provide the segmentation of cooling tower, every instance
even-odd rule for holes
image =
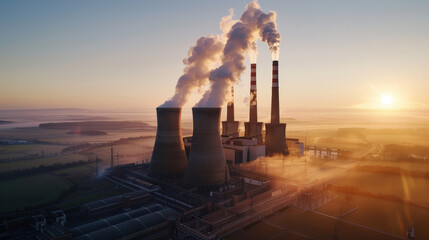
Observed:
[[[245,137],[247,137],[256,138],[260,144],[263,142],[262,137],[262,128],[263,124],[262,122],[258,122],[257,111],[257,93],[256,88],[257,90],[256,83],[256,64],[254,63],[252,64],[251,65],[251,78],[250,97],[249,118],[249,122],[245,122]]]
[[[189,154],[188,163],[184,178],[184,183],[187,185],[207,188],[219,186],[229,180],[229,174],[222,146],[219,128],[220,124],[221,108],[193,108],[193,133],[191,149]]]
[[[227,121],[223,121],[222,124],[222,136],[238,137],[239,135],[239,122],[234,119],[235,118],[234,107],[234,89],[235,88],[231,87],[231,100],[227,105]]]
[[[284,155],[288,154],[288,151],[286,143],[286,124],[280,123],[279,108],[279,95],[278,72],[278,61],[273,61],[272,78],[272,91],[271,114],[271,124],[265,124],[266,130],[266,137],[265,141],[266,145],[266,155],[271,156],[275,154],[284,154]]]
[[[185,151],[184,144],[182,139],[180,117],[181,119],[181,108],[157,108],[157,133],[149,170],[149,175],[154,177],[177,178],[183,176],[185,170],[187,165],[187,159]]]

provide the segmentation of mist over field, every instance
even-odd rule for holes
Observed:
[[[406,110],[400,109],[391,109],[383,110],[343,108],[344,109],[310,109],[306,108],[298,109],[294,108],[290,109],[286,108],[281,111],[282,121],[288,124],[288,130],[302,130],[336,128],[429,128],[429,110],[411,109]],[[0,110],[0,121],[11,121],[6,124],[0,124],[0,129],[5,129],[27,127],[36,127],[43,123],[67,122],[90,121],[118,121],[122,120],[131,121],[141,121],[156,127],[156,112],[155,108],[146,108],[129,110],[125,109],[102,110],[80,109],[66,109],[44,109]],[[182,124],[189,128],[192,127],[192,108],[183,108],[182,115]],[[235,112],[237,121],[247,121],[248,115],[248,108],[236,108]],[[261,122],[269,122],[269,108],[259,108],[259,116]],[[222,109],[222,119],[226,119],[226,109]]]

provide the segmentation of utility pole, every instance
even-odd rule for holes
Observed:
[[[113,145],[111,145],[111,168],[113,168],[114,164],[113,149]]]
[[[100,177],[99,176],[99,159],[97,154],[96,156],[96,178]]]

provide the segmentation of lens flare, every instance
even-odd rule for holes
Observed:
[[[383,95],[381,99],[381,103],[384,105],[392,105],[393,101],[393,98],[391,96],[387,95]]]

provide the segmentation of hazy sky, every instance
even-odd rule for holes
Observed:
[[[174,93],[175,84],[183,69],[182,60],[198,37],[221,33],[218,22],[233,7],[237,19],[249,1],[78,1],[15,1],[0,1],[0,109],[21,108],[77,107],[84,108],[132,108],[155,107],[161,104]],[[275,10],[278,15],[278,29],[282,37],[279,64],[281,109],[306,107],[304,108],[370,106],[380,103],[377,91],[391,96],[398,105],[410,107],[427,107],[429,103],[429,1],[383,0],[337,1],[323,0],[306,1],[260,0],[263,11]],[[269,107],[271,95],[271,62],[268,46],[258,42],[259,51],[258,64],[258,107]],[[236,106],[243,107],[248,105],[250,74],[247,69],[241,77],[241,82],[236,87]],[[197,93],[187,107],[192,107],[199,98]]]

